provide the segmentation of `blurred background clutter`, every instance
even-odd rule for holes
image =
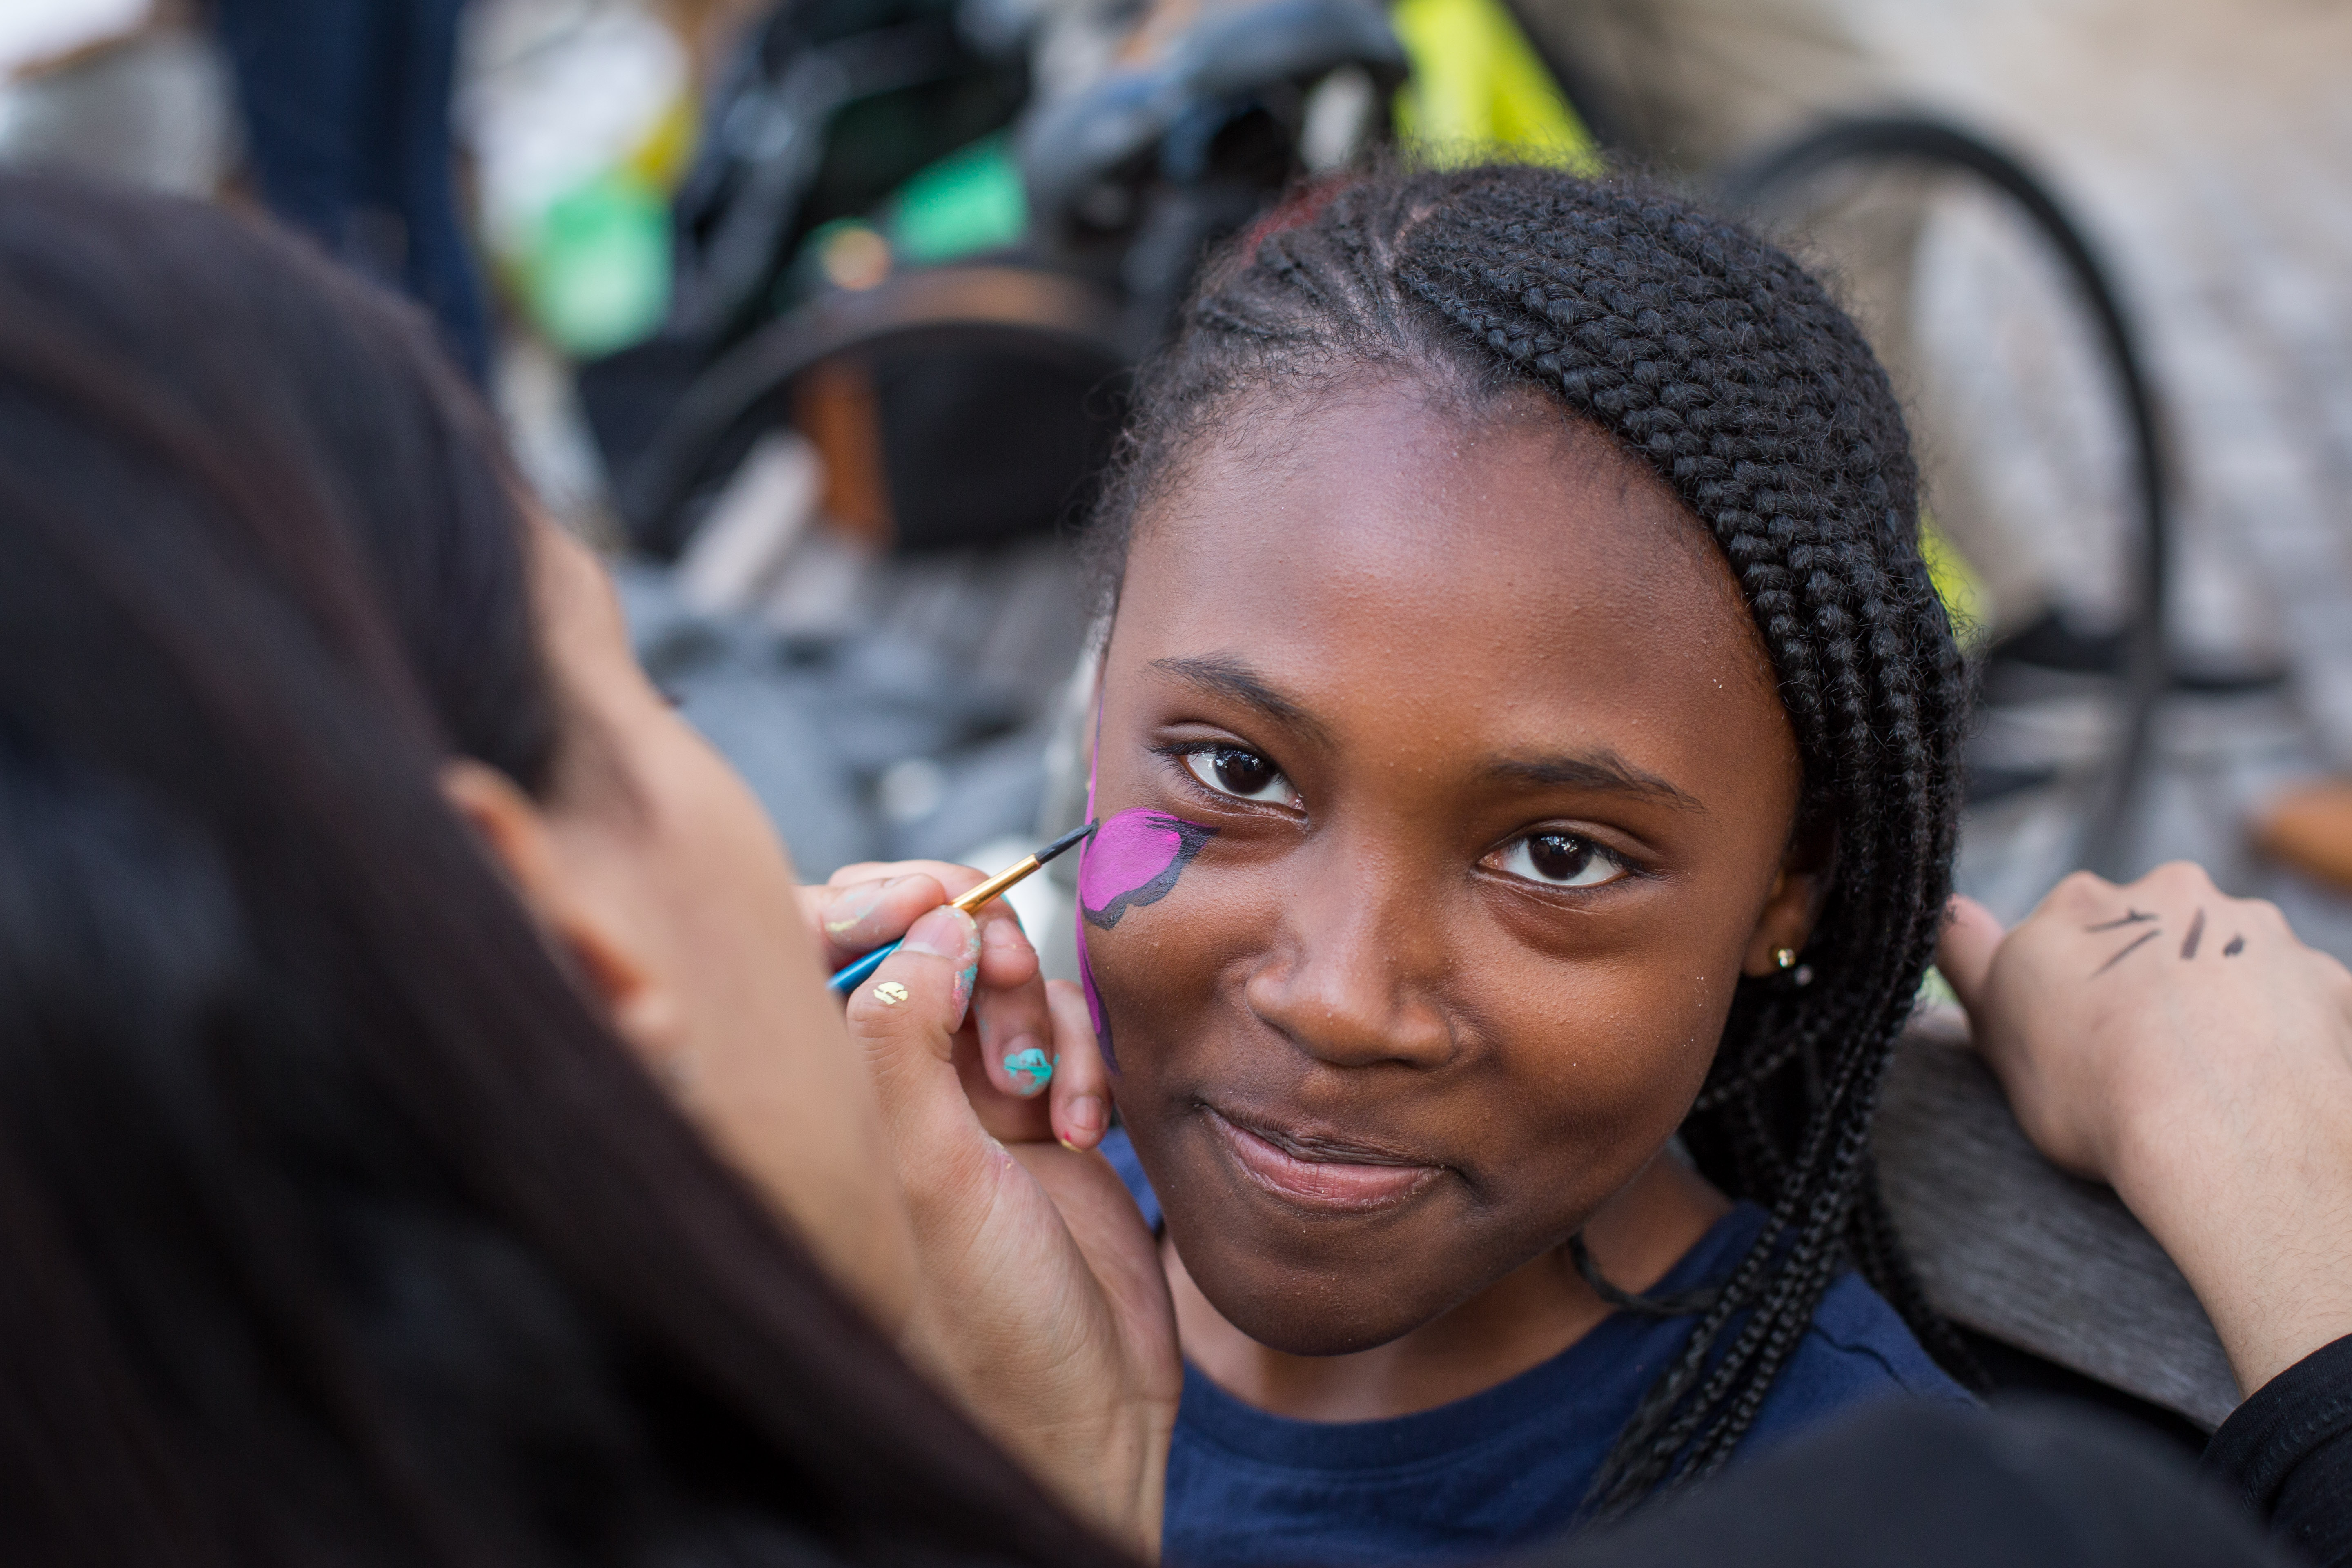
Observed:
[[[1263,215],[1294,180],[1390,151],[1436,161],[1488,153],[1644,170],[1740,205],[1830,271],[1913,407],[1930,487],[1927,544],[1986,671],[1961,885],[2013,919],[2075,864],[2128,876],[2173,856],[2203,860],[2226,888],[2274,898],[2313,942],[2352,958],[2352,497],[2351,13],[2318,0],[0,0],[0,157],[268,208],[352,265],[415,297],[502,415],[529,481],[560,521],[613,552],[646,664],[758,787],[808,876],[867,858],[1004,860],[1076,814],[1090,612],[1073,535],[1119,421],[1126,377],[1166,326],[1204,251]],[[1033,929],[1059,934],[1050,879],[1023,889]]]

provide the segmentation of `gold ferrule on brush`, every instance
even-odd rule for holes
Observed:
[[[984,904],[1040,868],[1042,862],[1033,854],[951,900],[954,907],[969,914],[975,912]]]

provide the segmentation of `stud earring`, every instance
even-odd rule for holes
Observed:
[[[1781,947],[1774,951],[1773,958],[1777,967],[1783,972],[1792,969],[1796,965],[1797,956],[1795,950],[1788,947]]]

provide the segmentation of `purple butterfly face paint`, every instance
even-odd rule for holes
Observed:
[[[1077,879],[1076,946],[1082,982],[1092,1021],[1108,1062],[1116,1071],[1117,1064],[1107,1018],[1090,971],[1087,927],[1110,929],[1132,908],[1155,902],[1174,888],[1183,869],[1215,830],[1159,811],[1134,807],[1103,822],[1082,850]]]
[[[1135,808],[1118,814],[1102,825],[1083,849],[1078,877],[1078,900],[1087,923],[1101,929],[1113,928],[1129,908],[1156,901],[1172,889],[1183,868],[1215,830],[1156,810]]]

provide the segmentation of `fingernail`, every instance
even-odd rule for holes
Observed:
[[[824,923],[828,935],[837,939],[846,936],[863,921],[874,912],[887,894],[909,879],[899,877],[881,881],[860,884],[843,892],[831,907]]]
[[[978,930],[970,916],[950,905],[930,910],[916,921],[904,939],[901,950],[954,959],[960,965],[952,990],[951,1005],[960,1027],[976,983],[981,941]]]
[[[1053,1076],[1054,1065],[1043,1050],[1033,1046],[1010,1050],[1003,1058],[1003,1069],[1013,1079],[1013,1091],[1021,1098],[1033,1098],[1047,1087]]]
[[[1065,1119],[1074,1131],[1090,1137],[1098,1136],[1105,1129],[1107,1122],[1106,1108],[1101,1098],[1094,1095],[1084,1095],[1073,1100],[1066,1109]]]
[[[980,939],[977,928],[970,916],[951,906],[941,906],[925,913],[908,931],[901,950],[949,958],[965,967],[976,964],[980,949]]]

